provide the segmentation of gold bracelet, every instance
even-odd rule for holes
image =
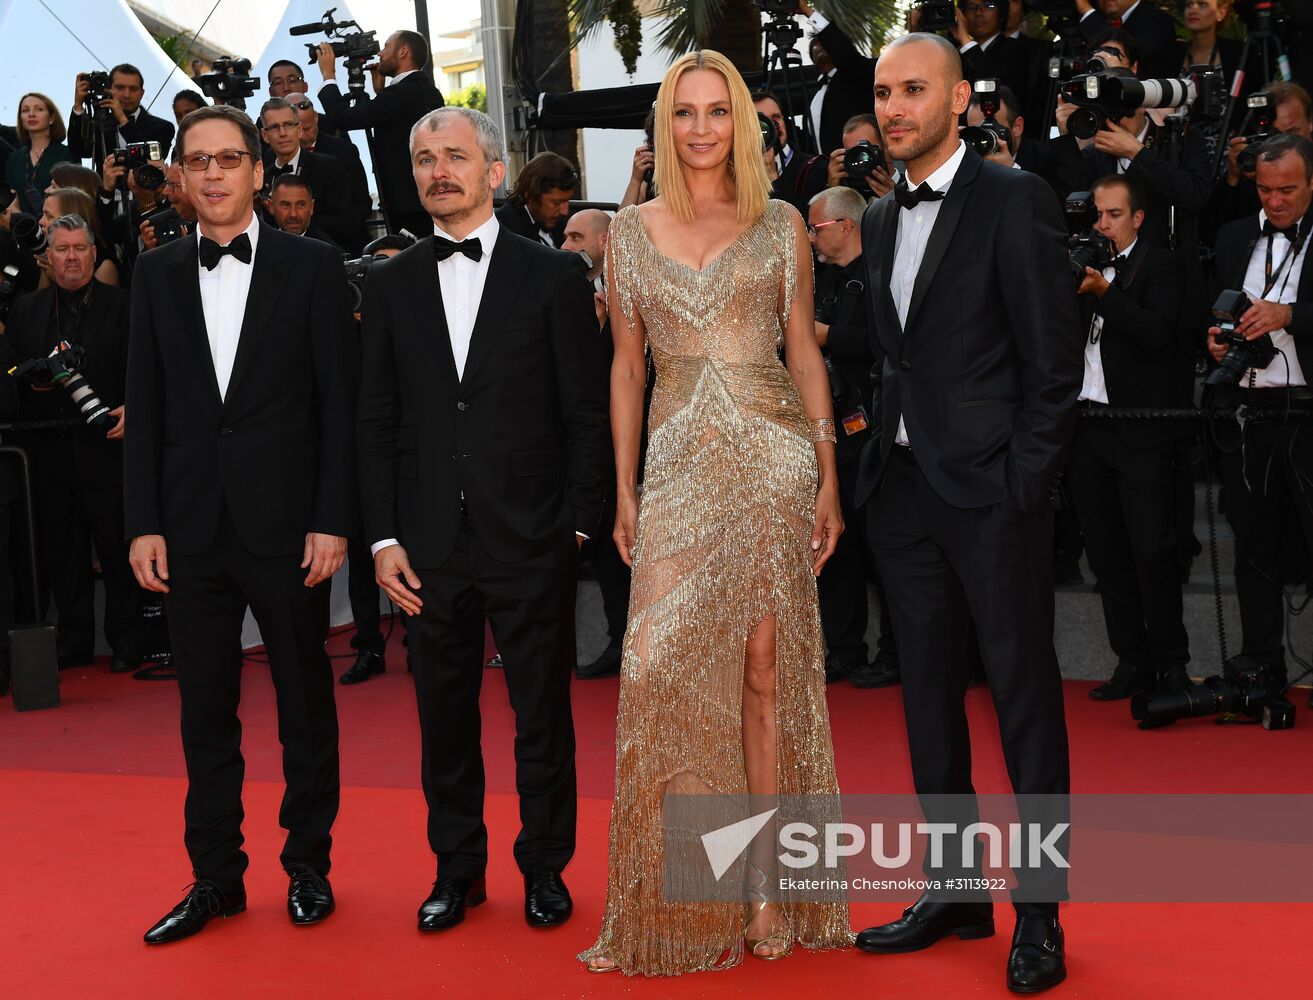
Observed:
[[[837,443],[834,420],[828,418],[823,418],[812,421],[812,443],[818,443],[827,442],[833,444]]]

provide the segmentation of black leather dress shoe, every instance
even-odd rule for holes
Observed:
[[[570,894],[558,872],[550,869],[536,869],[525,873],[525,917],[528,924],[535,927],[550,927],[562,924],[571,917],[573,905]]]
[[[576,669],[576,677],[581,680],[598,679],[617,675],[621,672],[622,650],[619,646],[608,646],[595,660],[587,664],[578,665]]]
[[[321,921],[335,910],[335,902],[331,886],[326,876],[308,866],[289,866],[287,870],[289,876],[288,901],[288,913],[292,923],[299,925],[310,925]]]
[[[116,652],[112,654],[109,670],[112,673],[127,673],[135,671],[139,667],[139,662],[136,657],[127,653]]]
[[[905,953],[927,948],[945,937],[954,936],[967,940],[989,937],[994,934],[993,908],[990,902],[967,902],[935,901],[924,895],[906,910],[901,918],[891,923],[865,929],[857,936],[856,945],[859,949],[873,953]]]
[[[865,689],[878,688],[898,684],[901,680],[900,670],[896,660],[882,662],[878,655],[875,661],[852,668],[848,675],[849,682],[855,687]]]
[[[448,929],[463,921],[467,907],[477,906],[486,900],[486,881],[484,877],[473,879],[454,877],[439,877],[435,883],[432,891],[419,910],[418,928],[422,931],[438,931]]]
[[[1094,700],[1103,701],[1123,700],[1143,691],[1146,686],[1146,671],[1138,665],[1124,662],[1118,662],[1113,675],[1107,682],[1090,690],[1089,697]]]
[[[365,681],[374,676],[379,675],[385,672],[385,660],[382,654],[370,651],[361,651],[352,666],[345,671],[339,678],[339,683],[345,685],[354,685]]]
[[[246,896],[244,888],[225,893],[206,880],[198,880],[191,885],[185,898],[145,933],[144,940],[147,944],[161,944],[180,940],[198,933],[214,917],[231,917],[246,910]]]
[[[1007,968],[1007,986],[1013,993],[1039,993],[1064,981],[1066,977],[1064,935],[1057,918],[1034,914],[1018,917]]]

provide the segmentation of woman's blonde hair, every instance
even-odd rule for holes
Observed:
[[[729,169],[736,188],[737,216],[740,222],[752,222],[764,212],[771,195],[771,183],[763,163],[761,130],[749,91],[739,72],[727,58],[712,50],[703,50],[680,57],[666,73],[658,93],[654,115],[655,187],[677,218],[686,223],[694,220],[691,200],[673,138],[674,95],[678,82],[685,73],[694,70],[709,70],[720,74],[726,83],[730,98],[730,111],[734,127]]]

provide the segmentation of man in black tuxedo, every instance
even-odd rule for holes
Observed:
[[[995,117],[998,123],[1008,129],[1008,142],[1006,146],[1001,146],[991,158],[1005,166],[1010,166],[1015,163],[1018,168],[1032,173],[1043,174],[1048,156],[1047,145],[1025,135],[1027,121],[1021,113],[1021,106],[1009,87],[999,84],[997,91],[998,110]],[[980,95],[973,92],[967,116],[967,125],[979,126],[985,119],[980,107]]]
[[[140,105],[144,95],[144,79],[139,69],[126,63],[114,67],[110,72],[111,84],[110,97],[100,104],[112,112],[115,130],[106,136],[106,149],[111,150],[132,143],[156,141],[160,144],[160,158],[168,161],[175,128],[172,122],[153,115]],[[89,93],[89,85],[85,73],[78,73],[68,130],[68,144],[70,153],[77,161],[96,156],[96,145],[91,131],[94,125],[82,112]]]
[[[1257,162],[1256,185],[1263,208],[1256,216],[1231,222],[1219,229],[1216,248],[1216,292],[1226,289],[1242,290],[1252,303],[1240,319],[1235,332],[1251,341],[1268,334],[1278,352],[1266,366],[1244,370],[1228,399],[1277,417],[1247,422],[1238,430],[1232,428],[1221,441],[1221,477],[1226,489],[1226,509],[1236,537],[1235,575],[1242,627],[1242,653],[1266,665],[1284,686],[1286,671],[1283,643],[1284,556],[1301,541],[1313,551],[1313,504],[1305,487],[1313,465],[1313,437],[1308,420],[1279,418],[1289,409],[1313,409],[1313,269],[1306,263],[1313,222],[1313,143],[1297,135],[1280,135],[1265,142]],[[1228,354],[1228,345],[1217,339],[1222,331],[1215,325],[1210,330],[1210,354],[1219,362]]]
[[[141,255],[134,281],[126,404],[133,420],[125,451],[126,522],[136,580],[165,598],[182,704],[182,735],[188,775],[185,840],[196,880],[184,900],[147,932],[146,943],[165,943],[199,932],[214,915],[230,916],[246,909],[241,823],[240,637],[244,613],[251,608],[266,647],[276,694],[286,785],[279,821],[289,832],[280,859],[289,876],[288,911],[293,924],[310,924],[329,916],[335,903],[327,878],[332,827],[339,801],[338,736],[330,663],[324,649],[329,621],[329,579],[342,562],[357,509],[353,439],[357,354],[340,257],[325,244],[279,232],[257,221],[251,207],[262,180],[258,132],[244,112],[216,105],[189,114],[179,135],[185,183],[199,215],[198,233]]]
[[[1109,643],[1118,660],[1111,680],[1089,692],[1095,700],[1118,700],[1144,690],[1187,690],[1191,685],[1184,666],[1190,659],[1176,551],[1174,456],[1177,441],[1193,434],[1192,422],[1079,419],[1065,474],[1098,584]],[[1087,268],[1081,284],[1082,328],[1087,332],[1084,379],[1078,407],[1093,412],[1110,407],[1163,409],[1191,407],[1193,355],[1183,350],[1176,332],[1185,289],[1185,271],[1179,256],[1137,237],[1145,216],[1137,184],[1125,176],[1109,175],[1092,186],[1097,215],[1096,230],[1111,239],[1117,255],[1107,268]]]
[[[874,76],[874,60],[859,51],[850,37],[804,0],[799,0],[799,12],[808,19],[815,32],[809,43],[809,52],[815,69],[820,75],[820,87],[810,103],[809,110],[818,145],[816,152],[827,155],[840,147],[845,123],[858,114],[870,114],[872,107],[872,87]]]
[[[39,557],[48,594],[40,595],[41,618],[50,595],[58,611],[57,655],[61,668],[92,663],[95,637],[94,582],[91,563],[92,542],[101,565],[105,594],[104,634],[112,650],[111,672],[133,671],[140,651],[138,617],[141,595],[128,562],[128,548],[123,536],[123,484],[124,390],[129,334],[129,297],[123,290],[94,280],[96,244],[88,222],[76,215],[54,220],[47,229],[50,286],[14,301],[0,344],[0,372],[6,372],[27,359],[44,358],[63,340],[85,352],[77,369],[110,412],[111,426],[87,426],[84,414],[65,390],[46,382],[40,392],[24,384],[17,397],[18,413],[24,421],[77,420],[81,426],[23,432],[18,441],[30,455]]]
[[[301,134],[297,111],[281,98],[271,98],[261,106],[261,130],[267,144],[263,157],[266,185],[286,175],[299,177],[309,185],[314,197],[314,219],[318,227],[340,247],[353,254],[359,253],[365,239],[365,218],[359,212],[351,196],[345,172],[338,161],[329,156],[304,150],[300,141]]]
[[[479,703],[485,616],[490,620],[516,719],[515,751],[522,826],[513,851],[525,881],[525,918],[531,926],[552,926],[568,919],[573,905],[561,877],[575,844],[576,785],[569,687],[573,661],[574,576],[578,544],[600,531],[608,435],[605,380],[593,294],[582,259],[509,233],[492,214],[492,191],[506,175],[497,126],[481,112],[452,106],[417,121],[412,136],[414,179],[432,219],[433,235],[374,268],[362,312],[363,369],[358,436],[364,518],[379,583],[405,613],[423,740],[423,785],[429,809],[428,837],[438,863],[437,878],[418,915],[420,931],[452,928],[486,897],[487,832],[483,820],[484,775],[480,745]]]
[[[341,247],[319,227],[316,221],[316,200],[308,182],[305,178],[294,174],[285,174],[275,179],[267,199],[269,221],[281,231],[318,240],[341,251]]]
[[[354,142],[337,134],[321,129],[321,118],[312,98],[307,94],[291,93],[285,99],[296,110],[301,128],[301,147],[308,152],[319,153],[333,157],[342,168],[346,175],[352,203],[359,218],[367,219],[373,209],[373,202],[369,191],[367,178],[358,148]]]
[[[1087,41],[1091,41],[1110,27],[1126,30],[1135,40],[1139,49],[1139,75],[1143,78],[1162,78],[1175,76],[1179,71],[1179,54],[1176,43],[1175,27],[1172,17],[1152,0],[1097,0],[1098,9],[1088,0],[1076,0],[1076,8],[1080,18],[1079,28]]]
[[[767,89],[752,92],[755,110],[771,120],[776,128],[776,141],[773,148],[766,149],[763,154],[772,184],[772,197],[787,201],[805,216],[810,199],[827,186],[830,157],[804,152],[791,122],[786,119],[779,101]]]
[[[560,245],[565,221],[570,212],[570,202],[579,191],[580,179],[572,164],[564,156],[546,150],[529,160],[516,178],[504,204],[496,212],[498,224],[522,237],[553,247]]]
[[[1025,6],[1022,0],[1008,0],[1005,33],[1021,45],[1027,81],[1027,102],[1020,107],[1025,119],[1029,138],[1041,142],[1047,138],[1048,128],[1052,123],[1053,97],[1050,93],[1049,62],[1054,52],[1054,43],[1047,39],[1030,36],[1021,30],[1021,23],[1025,15]]]
[[[911,33],[886,47],[876,68],[876,111],[890,156],[907,164],[901,184],[867,210],[862,231],[873,323],[884,353],[882,435],[863,450],[855,501],[868,503],[868,536],[891,606],[903,677],[903,698],[914,780],[928,819],[964,825],[976,819],[965,698],[968,618],[975,621],[1014,791],[1033,798],[1020,806],[1023,822],[1062,823],[1070,777],[1061,681],[1053,645],[1052,526],[1049,497],[1070,440],[1081,376],[1081,342],[1061,211],[1047,186],[1036,176],[983,161],[957,138],[957,119],[968,107],[970,93],[956,48],[938,36]],[[1044,990],[1065,978],[1064,945],[1056,907],[1066,895],[1065,870],[1042,866],[1018,872],[1017,921],[1008,968],[1008,985],[1022,991]],[[856,944],[869,952],[896,952],[923,948],[946,936],[984,937],[994,933],[991,903],[925,894],[895,922],[862,931]],[[955,858],[936,877],[958,877]],[[1034,816],[1036,795],[1052,808]]]
[[[432,224],[418,197],[412,175],[408,143],[411,126],[425,114],[444,105],[443,98],[423,69],[429,61],[429,44],[420,33],[401,29],[390,35],[373,67],[374,99],[363,93],[344,96],[337,87],[335,59],[330,42],[321,44],[317,61],[325,83],[318,94],[320,107],[337,128],[349,130],[373,129],[374,168],[379,186],[379,199],[391,234],[405,228],[418,237],[427,232]]]

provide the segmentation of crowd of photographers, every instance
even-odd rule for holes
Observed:
[[[1101,597],[1110,649],[1109,676],[1092,698],[1195,698],[1181,591],[1201,546],[1195,536],[1195,483],[1205,462],[1221,472],[1225,512],[1234,529],[1243,654],[1233,670],[1257,691],[1285,687],[1284,604],[1313,547],[1310,446],[1302,418],[1313,404],[1303,365],[1313,365],[1313,297],[1304,286],[1303,260],[1313,219],[1313,100],[1299,82],[1277,82],[1280,74],[1306,66],[1298,16],[1285,38],[1297,42],[1278,60],[1266,3],[1239,20],[1229,0],[1186,0],[1179,10],[1183,39],[1166,8],[1148,0],[929,0],[911,9],[908,29],[944,31],[958,46],[974,92],[961,137],[987,160],[1043,176],[1068,213],[1072,270],[1087,340],[1081,419],[1059,495],[1054,575],[1059,585],[1083,582],[1078,561],[1084,551]],[[52,599],[59,613],[60,665],[90,660],[93,551],[108,593],[105,629],[116,671],[136,668],[144,643],[131,634],[142,600],[123,564],[121,466],[112,456],[125,424],[121,406],[126,287],[138,254],[189,234],[196,218],[170,147],[175,125],[141,107],[145,80],[125,64],[105,74],[79,74],[67,124],[49,97],[25,94],[7,142],[0,283],[4,362],[25,377],[0,379],[2,419],[65,421],[19,439],[30,455],[43,576],[38,612]],[[357,34],[308,48],[322,84],[314,96],[301,62],[280,59],[267,68],[267,97],[258,106],[266,182],[256,206],[269,225],[340,248],[358,293],[374,253],[395,253],[431,229],[412,180],[406,136],[412,123],[443,100],[422,70],[430,57],[422,35],[399,30],[380,47]],[[841,489],[849,503],[857,453],[878,427],[880,367],[867,326],[860,223],[867,203],[892,191],[899,165],[886,161],[871,103],[875,60],[804,0],[795,9],[809,21],[814,93],[798,108],[778,88],[754,93],[774,195],[795,205],[807,221],[817,260],[817,332],[832,374]],[[604,337],[606,212],[570,210],[582,184],[570,160],[544,152],[521,169],[497,218],[511,232],[586,256]],[[848,532],[819,582],[829,678],[875,688],[900,679],[895,635],[883,619],[876,650],[867,648],[867,583],[876,580],[852,510]],[[610,643],[578,676],[601,677],[618,672],[628,593],[627,571],[604,541],[586,550],[603,593]],[[343,681],[356,683],[383,671],[383,645],[368,551],[351,551],[357,659]],[[173,99],[174,121],[213,100],[259,99],[247,65],[227,63]],[[369,241],[370,189],[353,135],[368,127],[386,237]],[[651,121],[620,206],[653,197]],[[0,465],[0,537],[19,537],[15,470]],[[1211,424],[1155,412],[1194,409],[1244,405],[1252,420]],[[13,612],[15,584],[9,560],[0,560],[0,615]],[[92,401],[63,392],[74,368],[95,391]],[[1047,16],[1042,35],[1021,30],[1028,12]],[[345,96],[335,80],[341,58],[349,76]],[[365,72],[373,73],[374,98],[362,89]],[[1127,409],[1137,418],[1099,419]]]

